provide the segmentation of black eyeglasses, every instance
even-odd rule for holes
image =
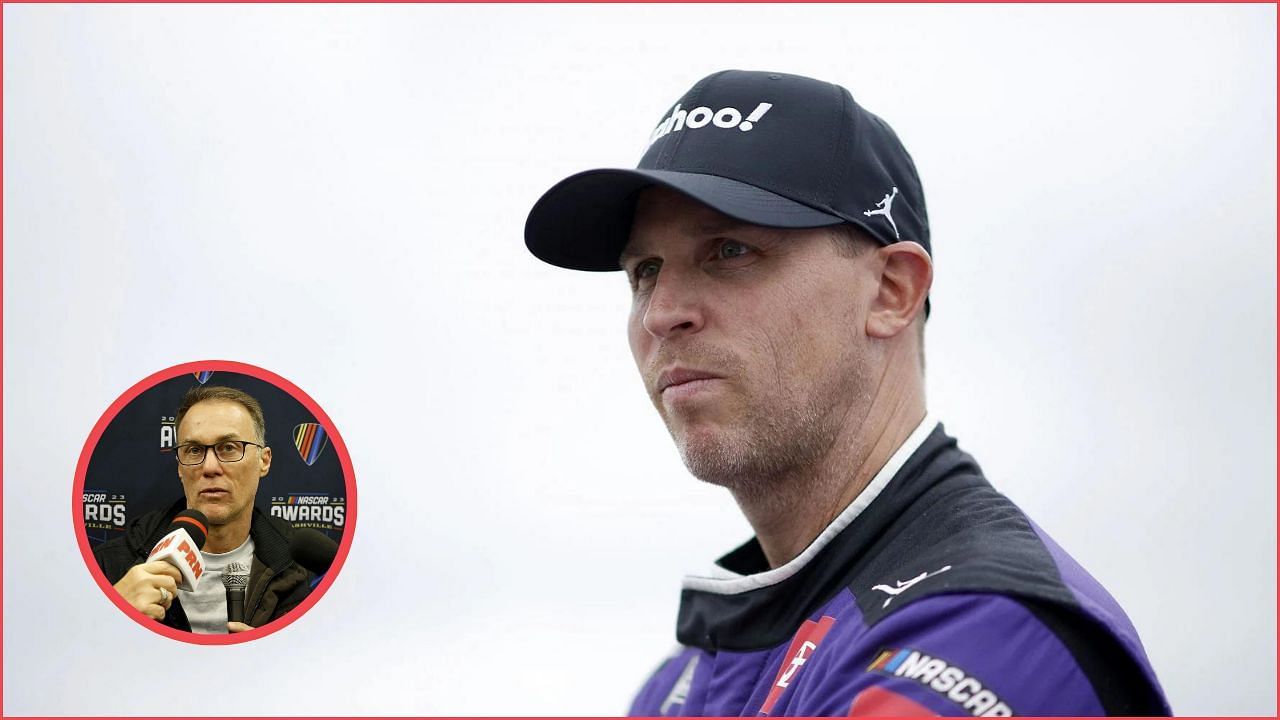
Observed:
[[[217,459],[224,463],[238,462],[244,457],[247,445],[252,445],[263,449],[266,445],[240,440],[225,440],[212,445],[192,444],[179,445],[176,449],[177,461],[183,465],[200,465],[205,461],[208,449],[212,449]]]

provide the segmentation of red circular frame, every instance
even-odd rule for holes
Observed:
[[[355,481],[352,463],[346,446],[332,421],[313,399],[288,380],[262,368],[234,361],[211,360],[185,363],[154,373],[131,387],[109,407],[93,428],[80,455],[73,484],[72,513],[81,554],[92,576],[107,597],[127,615],[148,629],[175,640],[201,645],[234,645],[267,636],[289,625],[312,608],[332,585],[345,563],[355,531],[357,509]],[[220,371],[240,373],[267,382],[284,391],[300,403],[323,425],[338,456],[343,473],[346,493],[346,520],[342,539],[331,567],[317,586],[300,605],[267,625],[240,633],[206,635],[171,628],[145,615],[128,604],[106,579],[93,557],[84,524],[82,499],[88,464],[92,453],[106,428],[126,405],[161,382],[186,374],[202,371]]]

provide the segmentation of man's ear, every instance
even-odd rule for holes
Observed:
[[[260,457],[260,471],[259,478],[264,477],[269,473],[272,457],[272,453],[271,448],[266,447],[261,450]]]
[[[878,291],[871,305],[866,324],[866,333],[871,337],[885,339],[895,336],[910,326],[916,316],[921,313],[932,283],[932,264],[929,255],[919,244],[907,240],[882,247],[876,250],[882,263]]]

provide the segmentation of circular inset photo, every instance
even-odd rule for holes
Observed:
[[[197,644],[230,644],[255,639],[283,628],[311,609],[335,580],[350,547],[356,515],[356,489],[350,456],[332,420],[309,396],[284,378],[250,364],[201,360],[160,371],[134,385],[109,407],[90,433],[77,465],[72,502],[75,529],[83,557],[98,585],[119,608],[143,626],[168,637]]]

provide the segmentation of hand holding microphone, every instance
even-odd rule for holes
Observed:
[[[204,514],[194,509],[187,509],[177,514],[171,523],[168,532],[155,546],[148,555],[148,561],[165,561],[178,570],[181,576],[178,587],[183,590],[194,591],[203,572],[200,553],[206,541],[208,520]]]
[[[194,590],[203,571],[199,553],[207,538],[207,518],[199,511],[188,509],[175,516],[167,532],[150,552],[146,562],[133,567],[113,586],[130,605],[153,619],[162,620],[176,595],[178,589]]]
[[[177,592],[177,584],[181,579],[181,573],[172,565],[164,561],[151,561],[131,568],[113,587],[130,605],[149,617],[158,620],[163,619]]]

